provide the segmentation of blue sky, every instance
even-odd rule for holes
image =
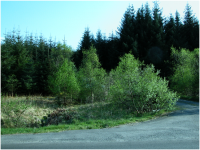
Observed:
[[[144,6],[147,1],[1,1],[1,37],[3,40],[5,32],[11,32],[15,28],[16,30],[20,30],[20,35],[24,36],[27,31],[35,36],[35,35],[40,36],[42,32],[42,34],[45,39],[49,40],[50,34],[54,42],[56,36],[56,42],[63,42],[64,36],[67,44],[73,48],[73,50],[76,50],[85,30],[86,27],[89,27],[89,29],[95,36],[99,28],[103,34],[104,34],[108,37],[112,32],[112,30],[115,35],[115,32],[120,25],[121,20],[128,6],[133,4],[134,8],[137,11],[143,4]],[[182,19],[184,16],[184,11],[187,1],[159,1],[159,5],[163,12],[163,16],[169,17],[171,12],[174,16],[177,9]],[[190,6],[191,6],[194,14],[199,20],[199,1],[188,1]],[[148,1],[148,2],[151,10],[153,6],[153,1]]]

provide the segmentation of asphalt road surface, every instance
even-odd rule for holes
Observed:
[[[1,135],[1,148],[4,149],[70,149],[199,149],[199,102],[192,102],[184,100],[178,100],[177,105],[185,109],[179,110],[168,115],[153,120],[137,123],[122,125],[116,127],[100,129],[80,130],[76,130],[66,131],[55,133],[28,134],[8,135]]]

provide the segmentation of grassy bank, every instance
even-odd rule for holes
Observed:
[[[137,114],[131,110],[127,109],[119,109],[118,106],[113,105],[107,102],[100,102],[92,104],[77,105],[73,104],[66,106],[58,107],[54,102],[54,98],[50,97],[43,97],[33,96],[31,97],[3,97],[1,102],[2,106],[1,123],[2,124],[1,133],[2,135],[7,134],[38,133],[57,132],[67,130],[93,129],[107,128],[130,123],[140,122],[152,119],[163,115],[169,112],[162,110],[158,112],[154,112],[141,115]],[[69,122],[63,121],[56,125],[43,126],[43,127],[37,125],[41,124],[41,119],[51,113],[52,113],[59,108],[64,109],[69,111],[73,110],[74,114],[73,119]],[[176,107],[175,110],[179,108]]]

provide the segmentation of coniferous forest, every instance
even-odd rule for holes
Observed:
[[[87,87],[92,81],[94,75],[98,77],[107,80],[105,74],[113,73],[115,69],[119,66],[121,58],[125,56],[130,57],[124,54],[132,54],[134,58],[146,65],[154,64],[155,70],[160,70],[159,76],[169,80],[169,87],[175,89],[183,87],[183,85],[176,85],[178,78],[172,78],[173,75],[179,75],[187,80],[194,70],[195,80],[190,87],[197,88],[190,92],[194,95],[198,93],[199,87],[199,53],[197,49],[199,46],[199,21],[192,13],[192,8],[187,4],[185,8],[185,15],[182,22],[179,14],[176,10],[175,16],[171,14],[166,18],[162,17],[162,12],[157,2],[155,2],[152,11],[147,3],[136,11],[133,6],[129,6],[125,12],[116,33],[111,33],[109,37],[104,36],[99,29],[94,37],[89,28],[85,29],[82,38],[76,51],[72,51],[72,48],[64,43],[57,43],[50,38],[47,40],[41,35],[38,37],[27,33],[23,38],[20,34],[20,31],[13,30],[11,33],[6,33],[5,39],[1,44],[1,93],[12,95],[34,95],[38,94],[45,95],[54,95],[62,91],[61,88],[70,90],[69,94],[75,99],[81,97],[81,101],[87,99],[86,93],[88,93],[79,87]],[[196,68],[188,71],[186,76],[180,75],[175,66],[182,66],[186,65],[187,60],[192,60],[190,68]],[[97,69],[90,73],[92,65]],[[63,82],[71,84],[67,86],[61,85]],[[58,87],[54,86],[57,82],[61,84]],[[62,77],[62,72],[69,73]],[[91,96],[92,101],[94,100],[93,95],[93,90]],[[83,76],[87,78],[82,82],[77,81],[84,80]],[[89,59],[93,64],[87,63]],[[95,83],[89,85],[95,87]],[[80,94],[78,97],[72,96]],[[59,80],[54,81],[55,78]]]

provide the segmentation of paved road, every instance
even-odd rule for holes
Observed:
[[[118,126],[117,127],[101,129],[81,130],[77,130],[67,131],[56,133],[27,134],[9,135],[1,135],[1,148],[4,149],[30,149],[28,148],[35,149],[74,149],[114,149],[167,149],[199,149],[199,102],[191,102],[183,100],[180,100],[176,103],[184,109],[172,113],[167,116],[162,117],[149,121],[144,122]]]

